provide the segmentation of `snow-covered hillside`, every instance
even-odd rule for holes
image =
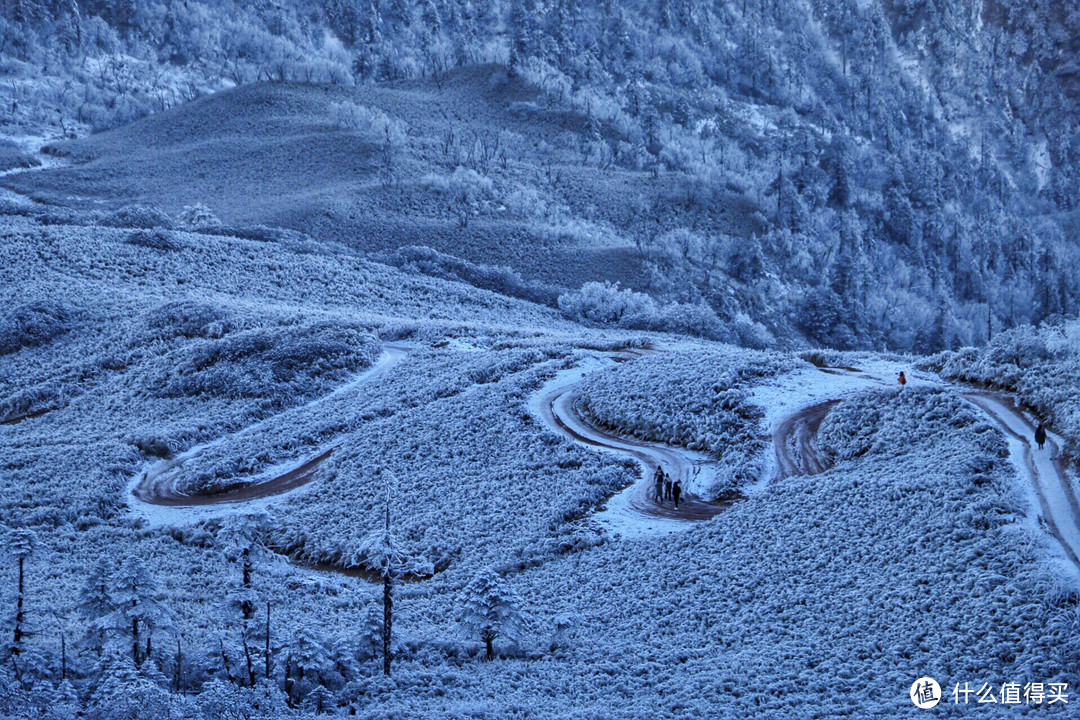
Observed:
[[[308,720],[323,716],[452,720],[925,718],[926,677],[940,684],[939,716],[1072,717],[1080,686],[1080,252],[1077,247],[1076,13],[1053,3],[835,0],[469,1],[6,0],[0,3],[0,672],[0,718],[16,720]]]
[[[270,5],[227,2],[77,4],[22,0],[4,5],[0,97],[9,111],[0,131],[12,135],[0,165],[20,171],[30,138],[56,138],[47,147],[72,167],[9,173],[0,184],[40,200],[112,208],[132,203],[151,204],[171,214],[199,202],[228,224],[281,226],[372,253],[393,264],[494,285],[550,304],[588,282],[618,282],[668,308],[622,316],[592,291],[589,308],[572,301],[567,314],[644,329],[672,329],[751,346],[810,344],[926,352],[984,342],[1003,328],[1076,312],[1078,159],[1076,39],[1080,15],[1048,2],[871,2],[838,0],[612,3],[433,0],[385,3],[304,0]]]
[[[1068,550],[1042,521],[1034,487],[991,417],[905,358],[855,355],[761,353],[701,340],[582,328],[547,307],[365,261],[333,245],[186,231],[122,229],[83,211],[11,208],[2,218],[6,315],[0,336],[4,418],[0,509],[12,549],[27,530],[35,538],[24,562],[25,635],[10,645],[1,672],[9,716],[64,701],[97,717],[219,717],[224,706],[276,717],[319,711],[434,717],[564,717],[805,716],[836,713],[900,716],[918,711],[905,696],[911,679],[928,673],[945,682],[1080,682],[1075,672],[1078,572]],[[709,511],[717,484],[687,485],[687,505],[652,516],[650,489],[615,507],[642,479],[637,463],[652,447],[689,453],[730,495]],[[381,675],[381,588],[372,581],[369,534],[383,524],[388,486],[394,542],[428,569],[396,588],[392,681]],[[482,661],[483,639],[458,625],[464,588],[488,567],[524,617],[520,633],[494,637],[495,662]],[[586,420],[627,438],[626,450],[592,447],[536,410],[553,382],[574,382]],[[131,491],[163,462],[176,468],[168,483],[178,493],[164,508]],[[773,457],[789,440],[820,457],[808,471],[780,472]],[[805,431],[783,419],[825,399],[841,400]],[[123,603],[133,593],[140,604],[137,652]],[[13,608],[19,585],[9,564],[4,595]],[[295,486],[286,477],[299,464],[318,457]],[[908,370],[911,388],[894,386],[896,369]],[[1066,356],[1039,351],[1020,363]],[[270,655],[266,655],[266,607],[270,608]],[[155,232],[169,243],[141,242]]]

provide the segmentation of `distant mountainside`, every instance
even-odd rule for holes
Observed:
[[[147,122],[56,147],[73,159],[73,168],[10,175],[2,181],[30,192],[81,194],[158,204],[173,212],[193,201],[207,204],[225,220],[291,226],[427,272],[434,266],[399,248],[425,245],[476,264],[511,266],[523,280],[567,292],[586,282],[610,280],[684,309],[707,306],[748,344],[800,343],[926,351],[984,341],[1002,328],[1077,312],[1080,293],[1077,199],[1080,195],[1080,11],[1074,3],[958,0],[735,0],[727,1],[347,0],[278,3],[3,0],[0,27],[0,97],[6,110],[0,131],[10,135],[79,135],[121,126],[217,90],[261,81],[289,86],[227,94],[214,109],[220,122],[185,125],[182,107]],[[274,153],[247,164],[229,156],[262,151],[282,123],[291,124],[312,172],[294,177]],[[589,322],[625,322],[607,306],[632,301],[627,293],[591,287],[566,306]],[[235,142],[201,156],[233,112],[249,124]],[[183,181],[169,190],[140,183],[155,172]],[[231,189],[238,180],[260,194],[263,207]]]

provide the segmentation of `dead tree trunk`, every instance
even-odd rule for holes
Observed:
[[[391,648],[392,626],[392,578],[391,573],[385,572],[383,579],[383,600],[384,610],[382,639],[383,641],[383,656],[384,660],[383,667],[384,674],[388,676],[391,674],[391,663],[392,659]]]
[[[271,626],[270,622],[271,604],[267,601],[266,614],[266,626],[265,649],[265,671],[264,678],[269,681],[271,674]]]
[[[24,564],[25,558],[21,556],[18,559],[18,589],[16,603],[16,609],[14,633],[12,651],[13,658],[16,666],[16,675],[18,675],[18,657],[21,651],[21,646],[24,635],[23,625],[24,621]]]

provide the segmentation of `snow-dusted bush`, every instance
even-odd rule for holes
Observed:
[[[429,175],[424,177],[422,182],[425,186],[459,201],[469,203],[475,203],[491,197],[494,191],[494,185],[490,178],[472,169],[459,166],[449,175]]]
[[[657,304],[653,312],[628,317],[621,324],[627,328],[677,333],[718,340],[733,340],[731,331],[723,325],[713,309],[702,303],[669,303]],[[752,347],[764,347],[766,344],[744,343]]]
[[[17,392],[10,396],[0,399],[0,422],[12,422],[42,414],[61,407],[64,403],[64,394],[62,385],[58,382],[44,382]]]
[[[209,207],[200,203],[184,206],[178,217],[180,224],[187,228],[195,230],[214,230],[220,228],[222,224],[221,222]]]
[[[190,338],[217,338],[223,336],[229,328],[228,313],[217,306],[192,300],[179,300],[166,303],[155,308],[145,315],[143,319],[147,332],[148,339],[167,340],[179,337]]]
[[[560,310],[569,318],[583,322],[601,324],[618,324],[630,318],[640,317],[656,314],[656,304],[648,295],[619,287],[618,283],[604,282],[587,282],[577,291],[561,295],[558,300]]]
[[[330,107],[330,120],[338,128],[360,133],[375,142],[383,143],[396,148],[405,144],[407,133],[407,127],[400,119],[394,118],[378,108],[362,105],[347,100],[339,103],[332,103]]]
[[[648,295],[619,287],[618,283],[605,282],[587,282],[579,290],[560,295],[558,299],[559,308],[566,317],[584,323],[602,325],[607,324],[632,329],[680,333],[715,339],[732,339],[731,333],[722,324],[712,309],[703,304],[659,304]]]
[[[517,217],[525,219],[535,219],[544,218],[548,211],[548,204],[533,185],[518,185],[504,195],[503,202],[508,210]]]
[[[15,352],[25,347],[36,347],[47,343],[70,331],[73,313],[71,309],[62,303],[51,300],[41,300],[15,306],[6,312],[0,320],[0,356]]]
[[[154,373],[149,385],[153,393],[163,397],[211,395],[234,398],[250,397],[271,399],[275,404],[287,404],[295,399],[312,395],[346,373],[355,372],[371,364],[379,354],[379,344],[372,336],[357,328],[325,323],[305,326],[242,331],[214,340],[208,340],[177,352]]]
[[[123,207],[104,216],[101,220],[101,224],[113,227],[137,229],[152,229],[157,228],[170,229],[173,224],[172,219],[165,213],[155,208],[138,205],[132,205]]]

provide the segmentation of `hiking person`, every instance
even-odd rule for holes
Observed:
[[[898,379],[898,383],[902,386],[906,385],[907,384],[907,380],[904,371],[900,371]]]
[[[672,495],[672,478],[669,474],[665,474],[664,481],[664,499],[667,500],[671,499]]]
[[[662,466],[658,465],[654,475],[655,491],[655,496],[658,503],[662,504],[663,502],[665,475]]]
[[[1035,440],[1038,446],[1039,450],[1043,449],[1047,439],[1047,432],[1045,427],[1040,421],[1035,431]]]
[[[681,496],[682,490],[681,480],[676,479],[673,484],[672,489],[672,496],[674,501],[674,505],[675,509],[678,509]]]

